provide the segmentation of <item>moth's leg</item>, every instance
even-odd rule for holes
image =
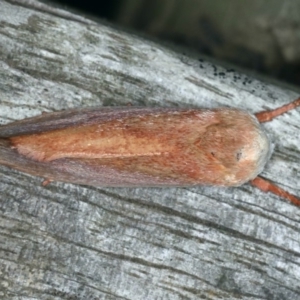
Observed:
[[[46,186],[52,182],[54,180],[52,180],[48,178],[47,178],[43,180],[42,185],[43,186],[45,187]]]

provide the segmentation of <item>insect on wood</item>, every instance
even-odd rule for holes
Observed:
[[[125,107],[117,108],[89,108],[43,114],[39,116],[22,120],[0,127],[0,164],[8,166],[30,174],[46,178],[45,185],[51,181],[62,181],[97,186],[133,187],[152,186],[187,186],[200,185],[239,186],[249,181],[264,191],[270,191],[299,205],[300,200],[267,180],[257,176],[263,169],[270,156],[270,141],[259,123],[268,121],[300,105],[300,98],[278,109],[258,113],[254,115],[242,110],[225,108],[203,109]]]

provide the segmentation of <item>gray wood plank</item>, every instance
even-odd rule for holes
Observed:
[[[34,177],[0,166],[0,298],[5,299],[257,299],[300,299],[300,212],[298,208],[273,195],[263,193],[247,184],[239,188],[196,187],[192,188],[98,188],[55,182],[45,187],[41,186],[42,178]],[[35,1],[0,1],[0,124],[50,111],[97,105],[127,105],[198,107],[233,106],[254,112],[279,106],[296,98],[298,94],[290,89],[280,87],[222,67],[198,57],[192,57],[112,27],[83,19],[69,13],[67,17],[52,7],[50,12],[38,8]],[[288,113],[265,125],[275,144],[274,153],[262,175],[277,183],[292,193],[300,196],[299,135],[300,109]]]

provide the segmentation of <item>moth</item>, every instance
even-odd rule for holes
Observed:
[[[268,121],[300,105],[300,98],[273,111],[265,111],[253,115],[245,111],[233,108],[199,109],[170,108],[122,107],[117,108],[107,107],[96,107],[49,113],[0,126],[0,164],[37,176],[45,178],[44,185],[54,180],[94,186],[137,187],[159,187],[204,185],[219,186],[239,186],[249,181],[264,191],[270,191],[300,206],[300,200],[267,180],[257,176],[263,169],[270,157],[270,142],[260,123]]]

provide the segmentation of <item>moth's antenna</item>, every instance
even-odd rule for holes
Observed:
[[[271,182],[259,176],[249,182],[256,187],[265,192],[270,192],[278,196],[286,199],[293,203],[294,205],[299,206],[300,206],[300,199],[293,195],[289,193],[283,189],[277,186]]]
[[[255,114],[256,117],[260,123],[267,122],[285,113],[286,112],[296,108],[296,107],[300,106],[300,98],[297,99],[290,103],[282,106],[273,110],[263,111]]]
[[[249,182],[256,187],[265,192],[270,192],[276,195],[286,199],[298,206],[300,206],[300,199],[277,186],[271,182],[259,176]],[[255,114],[256,117],[260,123],[267,122],[285,113],[286,112],[296,108],[296,107],[300,106],[300,98],[299,98],[288,104],[282,106],[273,110],[265,111],[260,112]]]

